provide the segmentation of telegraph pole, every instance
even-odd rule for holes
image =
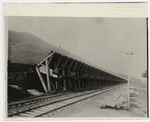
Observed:
[[[127,90],[128,94],[128,108],[130,108],[130,76],[131,64],[131,60],[130,55],[134,55],[134,53],[126,53],[126,55],[129,55],[129,66],[128,79],[128,86]]]

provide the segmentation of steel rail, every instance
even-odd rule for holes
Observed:
[[[114,89],[118,87],[120,87],[120,85],[115,86],[117,85],[114,86],[110,88],[106,87],[105,86],[105,90],[104,88],[99,90],[95,90],[89,93],[86,93],[84,94],[71,97],[62,99],[63,100],[58,100],[52,103],[48,103],[43,105],[38,105],[40,106],[33,107],[29,109],[18,112],[12,114],[8,114],[8,117],[13,117],[11,116],[22,114],[20,113],[26,114],[26,112],[32,113],[29,111],[35,110],[39,108],[45,107],[50,105],[54,105],[53,104],[62,102],[76,98],[83,97],[84,99],[81,99],[70,103],[62,106],[60,107],[54,108],[53,110],[42,112],[42,113],[32,117],[38,117],[48,113],[54,111],[63,107],[66,107],[67,106],[83,100],[91,97],[104,92]],[[93,95],[90,94],[97,93],[95,92],[99,92],[97,94]],[[84,97],[87,95],[87,97],[85,98]],[[31,116],[30,114],[29,116]]]

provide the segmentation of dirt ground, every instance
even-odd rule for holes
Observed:
[[[133,117],[131,118],[143,117],[144,120],[144,116],[139,115],[137,112],[135,112],[137,108],[140,109],[139,105],[139,101],[136,107],[135,106],[130,109],[131,110],[124,109],[106,108],[99,108],[99,104],[94,101],[102,100],[104,96],[110,95],[112,93],[117,91],[118,90],[126,88],[126,87],[127,86],[123,87],[113,90],[107,92],[93,97],[80,102],[76,103],[65,108],[60,112],[56,113],[51,117],[54,118],[73,118],[77,119],[88,118],[94,119],[103,118],[103,117],[108,119],[113,117],[114,118],[119,118],[121,119],[122,117],[129,118]],[[141,109],[143,109],[147,111],[147,105],[145,97],[140,97],[144,95],[143,94],[138,98],[143,99],[140,101],[141,107],[142,105]]]

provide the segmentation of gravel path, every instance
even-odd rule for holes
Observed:
[[[105,108],[101,109],[98,107],[98,103],[95,102],[95,101],[103,99],[103,97],[112,93],[115,92],[120,89],[119,87],[118,89],[112,90],[107,92],[93,97],[83,101],[69,106],[60,112],[56,113],[51,117],[54,118],[77,118],[75,119],[89,118],[96,119],[101,118],[105,117],[103,118],[110,117],[106,119],[108,119],[112,117],[116,117],[121,119],[121,117],[139,117],[139,115],[132,110],[135,108],[131,108],[131,110],[119,109],[109,108]],[[121,87],[121,88],[125,88],[126,87]]]

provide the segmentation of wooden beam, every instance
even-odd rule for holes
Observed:
[[[82,72],[83,68],[84,70],[85,64],[84,62],[82,65],[82,69],[80,66],[80,72]]]
[[[91,68],[90,66],[89,73],[89,77],[91,77],[92,66]]]
[[[79,71],[81,67],[84,63],[81,62],[80,66],[79,67]]]
[[[86,70],[87,76],[89,74],[90,66],[88,66],[87,71]]]
[[[47,81],[48,91],[51,92],[51,85],[49,75],[49,70],[48,59],[46,59],[46,69],[47,77]]]
[[[96,78],[97,69],[95,67],[94,74],[94,78]]]
[[[93,75],[93,73],[94,67],[92,65],[91,71],[91,75]]]
[[[75,86],[75,91],[77,87],[76,83],[76,80],[73,81]]]
[[[56,90],[56,89],[52,81],[51,83],[54,90],[55,92]]]
[[[87,65],[85,70],[84,73],[84,75],[87,70],[88,68],[88,65]]]
[[[64,87],[66,91],[66,79],[64,77]],[[63,75],[65,75],[65,69],[63,67],[62,71],[63,69],[62,74]],[[64,90],[64,89],[63,88],[63,90]]]
[[[85,63],[81,70],[82,77],[84,75],[83,71],[86,65]]]
[[[61,55],[58,62],[56,68],[55,66],[55,71],[57,69],[59,65],[62,58],[62,55]]]
[[[40,73],[47,74],[47,71],[46,66],[42,66],[38,67]],[[52,69],[49,69],[49,75],[52,76]]]
[[[36,65],[36,70],[42,84],[45,92],[47,93],[48,92],[47,89],[46,85],[42,76],[39,71],[38,67]]]
[[[73,70],[74,71],[78,63],[78,60]]]
[[[79,90],[81,87],[79,78],[78,80]]]
[[[56,90],[58,90],[58,82],[56,81],[55,80]]]
[[[92,74],[94,77],[94,70],[95,70],[93,66],[92,70]]]
[[[72,63],[73,65],[74,60],[73,60],[70,65],[69,69],[71,69]]]
[[[97,69],[95,67],[94,74],[95,76],[97,72]]]
[[[40,62],[36,65],[38,66],[44,62],[45,60],[52,56],[55,52],[54,52],[52,53],[51,53],[45,58]]]
[[[97,76],[97,68],[95,68],[95,73],[94,74],[96,78]]]
[[[46,66],[42,66],[38,67],[39,71],[44,74],[46,74]]]
[[[52,60],[53,56],[53,55],[49,58],[48,63],[49,64],[50,64]],[[48,58],[47,57],[47,59],[48,59]]]
[[[68,57],[64,65],[64,69],[65,68],[69,59]]]
[[[39,64],[42,65],[44,67],[45,67],[47,66],[43,64]]]
[[[97,78],[99,78],[99,70],[97,68]]]
[[[86,66],[86,63],[83,67],[82,72]]]
[[[69,80],[70,89],[72,89],[72,83],[70,79]]]

